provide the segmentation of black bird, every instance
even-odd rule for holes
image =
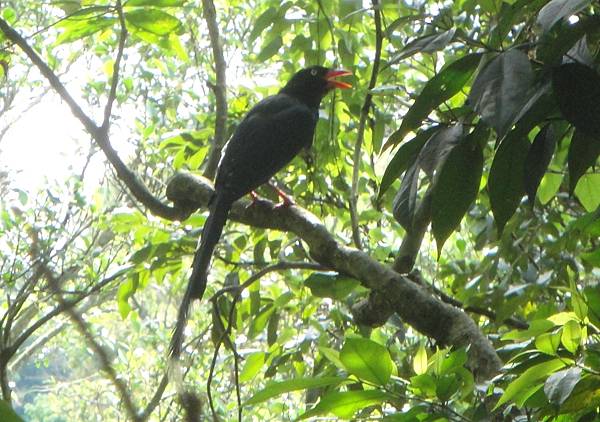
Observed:
[[[189,307],[193,299],[201,299],[206,287],[208,269],[214,249],[220,237],[229,212],[233,202],[258,188],[293,159],[301,150],[311,146],[318,117],[318,111],[321,100],[330,91],[335,88],[351,88],[350,84],[333,79],[340,76],[352,75],[349,71],[329,69],[321,66],[314,66],[298,71],[277,94],[266,98],[252,108],[239,125],[225,147],[215,179],[215,191],[209,205],[209,216],[205,223],[199,246],[195,254],[188,286],[179,310],[178,318],[171,343],[171,353],[175,358],[180,355],[184,328],[188,315]]]

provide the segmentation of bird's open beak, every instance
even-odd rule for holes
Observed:
[[[347,89],[352,87],[352,85],[346,82],[335,80],[335,78],[343,76],[349,76],[353,74],[346,70],[331,70],[326,73],[325,78],[328,83],[328,87],[333,88]]]

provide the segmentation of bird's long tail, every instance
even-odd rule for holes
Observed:
[[[232,203],[230,199],[220,194],[216,194],[211,203],[209,209],[210,211],[202,232],[200,244],[196,251],[192,266],[192,273],[189,280],[187,288],[179,308],[177,320],[171,341],[170,348],[170,353],[172,357],[177,358],[180,356],[183,342],[183,334],[188,317],[191,303],[195,299],[201,299],[204,293],[207,282],[208,269],[215,246],[218,242],[227,219]]]

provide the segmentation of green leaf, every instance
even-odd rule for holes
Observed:
[[[125,17],[128,23],[138,28],[156,35],[162,36],[167,35],[178,30],[182,25],[180,21],[175,17],[161,10],[153,8],[145,8],[143,9],[135,9],[125,13]]]
[[[180,7],[184,5],[187,0],[129,0],[126,2],[126,6],[144,6],[165,7]]]
[[[424,88],[402,120],[400,128],[389,137],[382,150],[384,150],[401,142],[408,133],[418,128],[423,120],[438,106],[458,93],[469,80],[478,65],[482,55],[478,53],[466,55],[451,63],[445,67],[425,84]]]
[[[263,31],[274,22],[278,12],[275,7],[270,7],[258,17],[254,23],[254,27],[251,32],[248,38],[249,43],[253,44],[254,42]]]
[[[320,353],[328,360],[341,370],[345,370],[345,368],[339,357],[339,352],[335,349],[323,346],[319,346],[318,348]]]
[[[23,422],[23,419],[20,418],[6,401],[2,400],[0,400],[0,420],[1,420],[5,422]]]
[[[600,174],[585,174],[580,179],[575,189],[575,195],[579,200],[587,212],[591,212],[597,209],[600,204]]]
[[[536,349],[544,353],[549,355],[556,356],[557,349],[560,345],[561,341],[561,332],[556,332],[554,333],[544,333],[536,337],[535,342]]]
[[[247,382],[252,380],[258,373],[263,365],[265,361],[266,354],[263,352],[256,352],[247,356],[243,367],[240,373],[239,378],[239,382]]]
[[[314,272],[305,280],[305,284],[311,291],[314,296],[321,297],[326,297],[338,300],[345,300],[354,289],[360,285],[359,281],[355,279],[335,273],[328,273]]]
[[[456,374],[445,374],[437,379],[436,386],[436,395],[438,399],[442,402],[446,402],[457,392],[460,387],[460,380]]]
[[[283,40],[281,36],[277,36],[266,45],[263,46],[259,54],[257,55],[256,60],[258,62],[264,62],[269,59],[277,53],[283,44]]]
[[[417,53],[432,53],[444,49],[449,42],[453,39],[456,30],[453,27],[452,29],[438,33],[429,34],[414,40],[405,45],[401,51],[390,59],[388,65],[391,65],[399,62]]]
[[[245,406],[254,405],[289,392],[294,391],[316,388],[339,384],[346,379],[342,377],[305,377],[303,378],[297,378],[285,381],[269,383],[265,388],[254,395],[244,403]]]
[[[529,149],[525,162],[524,179],[523,183],[531,205],[534,203],[538,187],[549,165],[556,146],[556,138],[552,126],[549,124],[542,128],[535,138]]]
[[[520,136],[508,136],[501,144],[494,157],[490,171],[488,183],[490,202],[491,207],[499,234],[501,234],[505,225],[516,210],[525,192],[523,180],[525,161],[529,148],[529,143],[526,137]]]
[[[563,180],[563,174],[550,173],[546,173],[543,177],[537,191],[537,197],[541,204],[545,205],[553,198],[554,198],[559,190]]]
[[[340,360],[348,371],[361,379],[377,385],[386,385],[392,374],[396,370],[388,350],[383,346],[368,339],[362,338],[347,338],[340,353]]]
[[[478,193],[483,169],[483,152],[479,143],[475,137],[467,137],[451,150],[439,171],[432,189],[432,202],[431,206],[432,212],[432,231],[436,241],[438,256],[440,255],[443,245],[452,232],[459,226],[463,217],[476,198]]]
[[[440,129],[440,126],[436,126],[419,132],[415,137],[402,145],[398,150],[388,165],[382,178],[379,193],[379,199],[383,195],[396,179],[407,169],[409,165],[415,161],[421,149],[425,143],[434,133]]]
[[[71,18],[61,22],[58,26],[60,28],[64,28],[64,30],[56,39],[54,44],[58,45],[76,41],[91,35],[104,29],[112,26],[117,23],[117,19],[110,17],[101,17],[86,19],[79,18]]]
[[[346,420],[351,419],[356,412],[369,406],[378,404],[390,399],[386,392],[379,390],[358,390],[360,391],[332,392],[323,396],[317,405],[310,410],[301,415],[298,419],[300,420],[310,418],[318,415],[332,413],[341,418]]]
[[[533,82],[533,72],[527,54],[517,49],[512,49],[495,57],[480,71],[473,84],[469,97],[469,101],[485,123],[494,128],[499,138],[503,137],[512,126],[517,116],[521,113],[531,96],[530,90]]]
[[[600,95],[600,75],[594,68],[578,63],[566,63],[553,69],[552,76],[552,84],[554,91],[554,97],[563,116],[578,129],[591,136],[600,137]]]
[[[402,180],[400,188],[393,200],[393,216],[402,226],[408,233],[412,230],[414,217],[416,210],[417,191],[419,178],[419,167],[417,162],[414,162],[406,172]]]
[[[564,347],[570,352],[574,354],[577,350],[581,342],[581,338],[582,334],[580,324],[576,321],[570,320],[563,326],[562,331],[561,341]]]
[[[545,33],[552,28],[556,22],[564,18],[567,18],[588,6],[591,2],[591,0],[552,0],[541,9],[538,15],[537,22],[542,28]]]
[[[551,375],[546,381],[544,385],[544,391],[549,400],[554,404],[561,405],[568,399],[576,385],[580,380],[582,371],[579,367],[574,367],[559,371]]]
[[[563,367],[567,364],[566,360],[554,359],[533,366],[528,369],[513,381],[509,384],[502,396],[501,396],[493,410],[497,409],[504,404],[528,390],[543,378],[546,377],[555,371]]]
[[[413,359],[413,369],[417,375],[422,375],[426,373],[428,366],[428,362],[427,353],[423,343],[421,343]]]
[[[580,130],[576,130],[571,139],[568,154],[569,184],[569,190],[572,195],[581,176],[593,165],[595,164],[600,154],[600,136],[588,135]]]
[[[505,334],[500,338],[503,340],[513,340],[518,341],[527,340],[540,334],[546,332],[557,325],[555,322],[544,319],[539,319],[531,322],[526,330],[512,330]]]

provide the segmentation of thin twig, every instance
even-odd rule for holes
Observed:
[[[117,0],[116,7],[121,27],[121,32],[119,38],[118,49],[115,61],[113,67],[111,86],[107,102],[105,106],[104,119],[101,127],[103,131],[108,131],[110,124],[110,117],[112,112],[112,108],[116,95],[119,78],[120,65],[123,54],[125,44],[128,33],[122,8],[121,0]]]
[[[375,46],[375,55],[368,90],[361,111],[357,138],[353,156],[354,167],[353,167],[351,191],[350,202],[350,208],[352,227],[352,235],[355,246],[359,249],[362,249],[362,245],[358,220],[358,211],[357,207],[358,199],[358,185],[362,151],[362,145],[364,141],[364,136],[366,124],[372,103],[372,95],[371,90],[375,87],[377,80],[380,64],[383,39],[383,33],[381,23],[381,13],[379,4],[379,0],[372,0],[376,33]]]
[[[222,149],[226,140],[228,105],[227,107],[226,88],[226,67],[216,14],[215,6],[212,0],[202,0],[203,8],[203,16],[206,22],[213,54],[216,77],[216,84],[209,84],[209,86],[215,94],[216,110],[215,127],[214,136],[204,174],[204,176],[211,179],[214,177],[220,158]]]
[[[190,214],[189,210],[172,207],[162,202],[151,193],[148,189],[124,163],[112,146],[106,128],[100,127],[88,116],[74,99],[53,71],[31,47],[21,35],[17,32],[4,20],[0,18],[0,29],[8,39],[17,44],[48,81],[52,87],[69,106],[73,114],[82,124],[86,130],[93,138],[102,150],[115,170],[117,175],[127,186],[136,199],[142,203],[155,215],[171,220],[181,220],[187,218]]]
[[[230,292],[234,292],[228,319],[228,325],[222,332],[216,344],[211,363],[207,385],[207,393],[212,414],[213,414],[213,419],[217,420],[212,398],[211,387],[212,381],[214,377],[214,372],[220,347],[226,339],[231,346],[235,347],[233,342],[229,337],[232,329],[233,313],[240,298],[243,291],[247,288],[270,272],[294,269],[304,269],[321,270],[324,268],[321,264],[306,262],[292,262],[282,261],[264,268],[248,278],[244,283],[238,286],[229,286],[218,291],[210,298],[213,308],[213,312],[219,315],[217,303],[217,299],[225,293]],[[237,354],[234,348],[234,353],[236,377],[236,392],[238,404],[238,420],[241,422],[242,418],[241,396],[239,390],[238,373]]]

